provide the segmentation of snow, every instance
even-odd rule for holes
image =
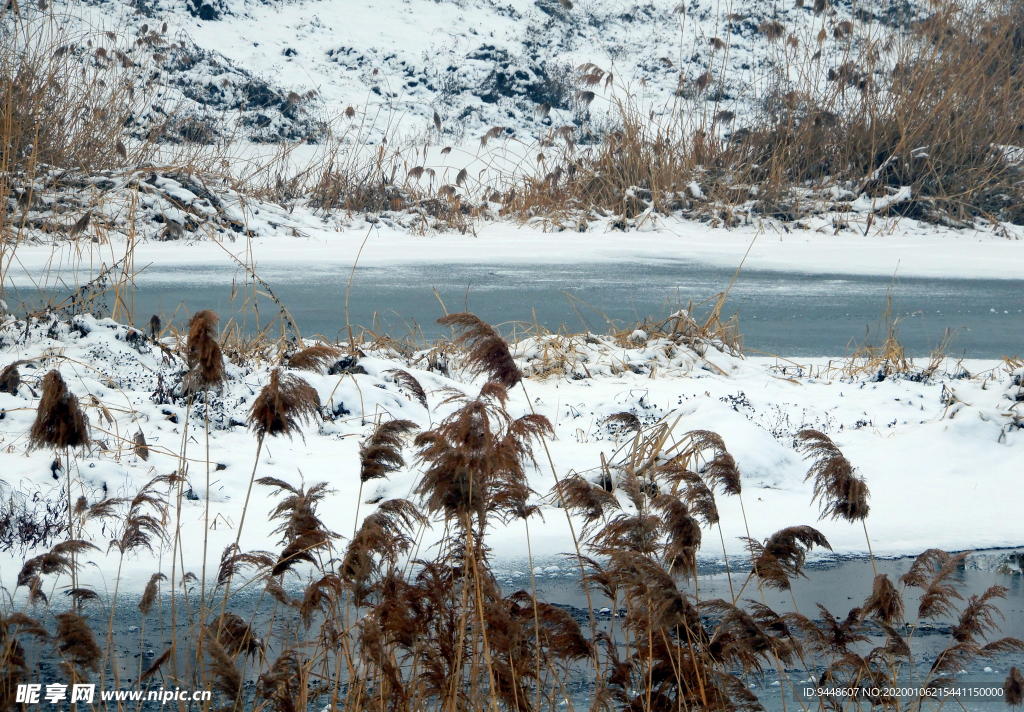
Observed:
[[[1015,410],[1021,383],[1001,362],[963,361],[920,381],[894,375],[879,381],[875,373],[845,378],[831,361],[811,358],[798,363],[733,356],[708,347],[702,354],[655,339],[619,346],[600,336],[579,354],[593,364],[590,376],[571,375],[574,369],[532,378],[512,391],[509,410],[516,417],[534,410],[552,420],[556,435],[548,443],[559,477],[574,472],[596,478],[603,454],[613,463],[633,439],[602,423],[613,413],[634,412],[645,428],[662,421],[673,425],[673,441],[698,428],[719,432],[743,473],[743,499],[719,496],[723,534],[729,557],[741,557],[746,534],[762,539],[786,525],[809,524],[823,531],[837,554],[863,555],[867,548],[861,527],[817,518],[805,462],[794,447],[794,436],[801,428],[814,427],[830,435],[869,483],[872,510],[866,524],[876,556],[912,555],[932,546],[954,550],[1022,545],[1018,480],[1024,439]],[[188,485],[196,497],[183,503],[182,552],[185,570],[198,573],[202,563],[202,527],[206,477],[203,409],[197,405],[187,419],[183,401],[159,403],[158,375],[169,389],[178,381],[182,367],[119,324],[82,315],[69,324],[45,320],[28,329],[8,319],[1,330],[0,367],[23,357],[38,360],[22,369],[24,383],[17,395],[0,393],[4,496],[55,498],[62,481],[51,477],[52,452],[27,449],[26,437],[38,399],[30,390],[50,368],[59,368],[91,418],[94,439],[103,443],[73,461],[74,490],[95,502],[105,484],[110,496],[131,495],[152,478],[178,469],[182,442],[187,439]],[[423,356],[370,351],[359,363],[367,373],[337,377],[297,371],[318,391],[327,417],[292,439],[267,439],[256,474],[297,484],[327,481],[334,491],[321,510],[327,526],[345,535],[379,498],[409,497],[420,472],[410,452],[408,468],[364,487],[360,504],[358,445],[377,417],[409,418],[425,429],[456,407],[442,402],[441,388],[454,388],[472,395],[480,385],[455,368],[449,377],[427,369]],[[253,398],[269,377],[267,365],[230,366],[229,384],[211,403],[209,567],[234,539],[256,450],[255,440],[242,424]],[[556,481],[543,456],[528,475],[543,517],[530,522],[530,543],[540,574],[556,576],[557,556],[575,550],[566,515],[549,494]],[[257,485],[245,526],[243,548],[273,548],[272,525],[264,515],[273,503]],[[168,571],[170,551],[165,545],[156,555],[136,554],[124,561],[122,588],[138,590],[158,568]],[[489,541],[495,560],[523,560],[527,549],[526,530],[520,522],[495,529]],[[111,588],[118,561],[115,553],[93,552],[82,577],[93,585]],[[428,391],[429,412],[385,373],[403,367]],[[0,584],[10,588],[24,556],[15,550],[0,557]],[[706,531],[701,555],[714,560],[722,555],[717,532]],[[151,449],[148,462],[133,454],[131,438],[141,428]],[[110,533],[88,524],[84,534],[104,549]],[[530,342],[516,348],[527,371],[535,367]]]
[[[68,31],[113,31],[144,40],[142,50],[159,55],[168,90],[153,99],[152,118],[168,113],[197,117],[201,126],[218,125],[216,136],[230,136],[240,110],[246,117],[234,126],[255,140],[294,139],[311,133],[320,141],[327,126],[354,143],[380,143],[385,136],[447,145],[474,144],[493,127],[504,127],[503,139],[531,143],[564,126],[606,129],[618,124],[616,102],[629,96],[639,114],[660,122],[680,113],[699,121],[726,111],[740,118],[717,121],[723,133],[786,91],[786,83],[806,76],[824,84],[829,70],[838,68],[858,45],[869,41],[880,49],[879,73],[897,61],[884,38],[899,33],[928,10],[925,3],[833,3],[819,16],[808,6],[766,5],[759,0],[677,2],[673,0],[580,0],[568,11],[555,0],[347,0],[343,4],[306,0],[153,0],[142,6],[110,0],[81,4],[60,0],[53,8]],[[854,9],[862,20],[850,39],[819,39],[853,17]],[[585,87],[595,95],[589,103],[579,98],[573,80],[581,66],[596,78]],[[770,40],[765,22],[782,22],[786,36]],[[709,71],[714,78],[705,91],[696,88],[696,79]],[[442,130],[434,129],[434,111],[441,118]]]
[[[1019,279],[1024,272],[1024,239],[1007,239],[987,231],[960,231],[904,221],[892,224],[877,220],[866,235],[849,229],[836,234],[827,220],[807,220],[807,230],[768,222],[728,230],[676,217],[658,218],[656,230],[640,233],[615,230],[610,219],[592,221],[585,237],[574,231],[544,231],[542,226],[522,226],[506,221],[480,221],[471,233],[415,231],[384,219],[337,216],[324,218],[308,210],[280,211],[260,207],[260,214],[246,210],[247,225],[257,237],[189,243],[181,241],[141,241],[134,245],[134,263],[140,268],[147,265],[235,269],[239,261],[260,268],[301,268],[317,270],[350,270],[358,255],[360,266],[378,266],[448,263],[459,264],[554,264],[682,261],[734,269],[742,263],[744,269],[815,274],[933,277],[956,279]],[[33,285],[60,270],[68,279],[69,270],[77,270],[84,282],[104,264],[109,266],[124,257],[126,245],[117,239],[109,243],[20,244],[4,278],[8,284]],[[144,270],[137,279],[147,279]]]

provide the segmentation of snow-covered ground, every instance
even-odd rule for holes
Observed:
[[[872,511],[866,523],[876,555],[914,554],[932,546],[951,550],[1024,545],[1019,521],[1021,456],[1024,440],[1018,415],[1021,371],[1011,374],[1003,362],[951,362],[930,377],[860,375],[845,377],[826,359],[793,362],[744,359],[709,348],[704,354],[636,333],[626,345],[605,337],[574,340],[572,355],[554,375],[532,377],[513,390],[509,408],[514,417],[535,410],[551,419],[556,433],[548,445],[559,477],[578,472],[597,480],[602,454],[614,464],[634,437],[603,423],[612,413],[633,412],[646,428],[660,421],[673,424],[673,440],[695,429],[713,430],[723,437],[743,476],[743,500],[751,535],[760,539],[787,525],[808,524],[820,527],[839,554],[864,554],[866,546],[862,528],[842,522],[819,521],[805,462],[794,448],[794,436],[801,428],[817,428],[831,436],[870,484]],[[197,572],[201,566],[206,470],[203,410],[193,409],[187,420],[184,401],[166,396],[180,380],[183,365],[123,326],[85,316],[66,322],[45,319],[27,328],[8,319],[2,328],[0,367],[18,359],[36,359],[21,368],[23,383],[16,395],[0,392],[0,458],[4,497],[26,502],[57,497],[65,472],[52,473],[53,452],[28,449],[27,435],[38,403],[39,380],[52,368],[59,368],[91,418],[93,445],[72,457],[73,494],[94,502],[103,496],[132,495],[154,476],[178,470],[182,442],[187,442],[189,496],[182,512],[184,569]],[[267,439],[256,473],[296,484],[327,481],[334,491],[322,508],[326,524],[343,535],[382,498],[409,497],[420,473],[409,451],[410,465],[387,479],[368,482],[360,498],[358,446],[378,418],[406,418],[427,429],[454,409],[440,389],[454,388],[474,396],[481,383],[454,367],[448,376],[429,369],[425,352],[406,357],[379,351],[358,360],[367,373],[335,376],[296,371],[318,391],[325,417],[293,439]],[[234,540],[256,451],[256,440],[244,427],[247,410],[270,374],[267,366],[229,367],[228,385],[210,406],[210,563]],[[528,475],[543,516],[530,524],[533,555],[546,560],[573,549],[566,514],[548,494],[556,482],[543,454]],[[243,549],[273,548],[267,490],[257,485],[245,526]],[[154,557],[145,552],[124,561],[123,587],[138,590],[158,568],[170,572],[169,550],[163,546]],[[718,497],[728,553],[740,556],[746,531],[738,497]],[[522,524],[510,524],[489,539],[496,559],[524,559],[527,543]],[[101,588],[113,586],[117,553],[92,552],[81,577]],[[386,372],[401,367],[418,379],[429,396],[427,409]],[[528,373],[539,369],[540,344],[522,341],[513,350]],[[0,562],[1,584],[11,589],[24,552],[8,551]],[[111,533],[98,524],[86,526],[85,535],[104,549]],[[702,555],[712,558],[722,555],[716,532],[706,531]],[[135,432],[142,431],[150,450],[146,462],[132,451]]]

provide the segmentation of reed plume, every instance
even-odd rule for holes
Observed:
[[[393,567],[397,564],[399,557],[409,551],[413,544],[416,527],[425,525],[427,520],[410,501],[402,499],[383,501],[376,511],[366,517],[347,547],[341,564],[340,575],[354,590],[357,600],[363,600],[369,591],[369,582],[374,575],[380,574],[382,565]]]
[[[145,588],[142,596],[139,602],[138,607],[143,616],[148,615],[151,611],[154,604],[159,593],[159,583],[168,579],[165,574],[159,572],[152,575]]]
[[[137,492],[131,500],[127,500],[128,507],[120,537],[110,541],[108,549],[115,548],[123,555],[144,548],[152,552],[154,541],[159,544],[163,542],[165,536],[164,525],[167,515],[167,505],[165,500],[154,493],[158,485],[178,482],[181,478],[175,474],[155,478]]]
[[[850,646],[870,640],[863,632],[861,609],[855,608],[851,609],[844,620],[840,621],[834,616],[821,604],[817,604],[822,624],[813,624],[818,633],[810,637],[819,643],[820,648],[824,653],[829,651],[843,655],[849,653]],[[805,626],[801,628],[805,633],[811,631],[809,627]]]
[[[710,449],[714,453],[712,459],[706,461],[699,471],[710,489],[720,488],[724,494],[733,495],[740,495],[742,490],[741,476],[734,459],[727,450],[723,438],[713,431],[699,430],[687,433],[692,440],[687,451],[694,454]]]
[[[446,519],[454,519],[468,528],[469,517],[475,516],[480,527],[484,526],[488,515],[498,512],[497,502],[506,500],[497,496],[505,488],[525,481],[525,465],[532,459],[531,441],[553,431],[550,424],[543,416],[532,414],[513,420],[504,407],[508,397],[505,387],[494,380],[483,386],[479,396],[473,400],[459,395],[449,400],[463,400],[463,405],[431,430],[418,435],[414,443],[419,449],[419,458],[428,466],[414,492],[423,499],[429,513],[442,512]]]
[[[701,544],[702,534],[699,523],[682,500],[672,494],[661,494],[651,500],[651,507],[661,512],[662,516],[660,529],[666,535],[662,553],[664,559],[674,573],[678,573],[686,577],[697,576],[697,561],[696,556]]]
[[[1003,686],[1005,703],[1012,706],[1021,706],[1024,702],[1024,676],[1016,666],[1012,666],[1007,676]]]
[[[52,370],[43,378],[42,393],[35,420],[29,434],[29,442],[34,447],[70,448],[85,445],[88,441],[88,420],[79,405],[77,397],[69,391],[65,382],[58,371]]]
[[[831,547],[826,538],[817,530],[808,526],[796,526],[783,529],[775,533],[762,544],[750,538],[745,538],[752,560],[754,572],[766,586],[783,590],[790,589],[790,578],[803,575],[802,570],[808,552],[815,546],[821,547],[831,551]]]
[[[241,552],[236,545],[233,543],[226,546],[222,554],[218,571],[217,582],[218,586],[225,583],[243,570],[251,567],[257,570],[267,570],[273,567],[275,563],[275,557],[268,551],[257,551]]]
[[[213,688],[232,701],[232,706],[228,709],[235,709],[239,708],[243,679],[234,661],[220,644],[214,631],[207,627],[203,629],[204,647],[211,659],[210,670],[213,680]]]
[[[276,712],[295,712],[306,708],[302,703],[305,699],[306,689],[303,659],[297,650],[286,649],[279,655],[270,669],[260,675],[257,681],[257,693],[260,698],[268,701],[270,709]]]
[[[406,438],[417,426],[414,422],[407,420],[389,420],[379,424],[367,440],[362,443],[359,450],[360,460],[360,482],[364,483],[372,479],[385,478],[405,465],[405,461],[401,454],[401,450]]]
[[[270,381],[261,391],[255,400],[248,414],[248,423],[261,444],[265,436],[286,435],[290,438],[294,432],[299,430],[301,422],[309,422],[317,415],[320,405],[319,397],[315,389],[304,380],[291,374],[282,374],[279,368],[271,372]]]
[[[621,505],[615,496],[601,487],[594,486],[580,475],[576,474],[562,478],[552,489],[551,493],[559,498],[562,507],[573,510],[584,518],[583,536],[587,536],[599,522],[603,520],[609,512],[621,509]]]
[[[216,638],[230,657],[235,658],[242,653],[248,656],[253,656],[264,651],[265,647],[262,640],[245,620],[233,612],[225,612],[216,619],[211,626]]]
[[[320,404],[318,392],[304,380],[291,374],[282,374],[280,369],[274,369],[267,384],[258,395],[249,411],[247,420],[249,427],[257,436],[257,450],[233,550],[238,550],[261,452],[265,437],[284,434],[291,438],[293,433],[300,429],[301,423],[313,420],[319,411]],[[274,567],[275,573],[281,573],[302,559],[312,560],[309,550],[323,545],[325,538],[313,530],[308,536],[301,541],[297,538],[287,542],[288,547]],[[292,506],[302,511],[307,518],[319,522],[313,513],[316,504],[323,495],[324,486],[314,487],[309,494],[301,489],[296,490],[286,483],[272,478],[264,478],[261,482],[289,491],[294,495],[289,500]],[[230,590],[232,572],[228,573],[222,609],[226,609],[226,603]],[[279,506],[275,511],[280,516],[283,512]],[[310,501],[306,500],[309,495],[314,498]]]
[[[70,597],[73,601],[76,609],[80,608],[81,604],[86,601],[100,601],[99,595],[92,589],[80,587],[74,587],[64,591],[64,594]]]
[[[900,577],[900,582],[907,586],[923,590],[918,611],[918,616],[925,619],[954,614],[956,610],[954,600],[962,601],[963,597],[958,588],[964,584],[955,578],[969,552],[964,552],[954,555],[938,549],[929,549],[917,557],[906,574]]]
[[[712,657],[729,668],[738,668],[760,673],[765,662],[775,662],[775,653],[781,649],[787,655],[791,655],[791,647],[781,645],[764,631],[749,613],[729,602],[719,599],[702,602],[699,607],[702,612],[709,611],[722,616],[708,645],[708,650]]]
[[[862,606],[862,616],[872,615],[876,619],[887,625],[894,625],[902,622],[904,618],[904,603],[902,597],[886,574],[877,574],[874,579],[871,593]]]
[[[284,491],[288,495],[277,504],[270,514],[270,521],[277,520],[281,522],[272,534],[282,534],[281,544],[285,546],[270,574],[275,576],[293,568],[300,560],[316,564],[312,552],[328,546],[338,535],[326,528],[317,514],[317,506],[329,492],[326,483],[321,482],[307,489],[302,486],[296,488],[278,479],[269,477],[256,480],[259,484],[274,488],[272,497]]]
[[[149,449],[144,434],[141,429],[135,434],[133,442],[134,442],[133,450],[134,452],[142,461],[148,461],[149,457]]]
[[[57,627],[56,635],[57,649],[62,659],[61,666],[72,679],[87,679],[87,671],[99,672],[103,653],[93,633],[86,620],[74,612],[67,612],[56,615]]]
[[[864,479],[856,474],[854,468],[828,436],[816,430],[806,429],[797,434],[798,446],[804,453],[806,458],[814,460],[805,479],[814,479],[814,492],[812,501],[818,501],[821,506],[820,520],[827,516],[852,522],[865,519],[869,512],[869,491]]]
[[[19,387],[21,383],[20,372],[18,367],[29,362],[28,360],[18,360],[6,366],[0,373],[0,393],[7,393],[11,395],[17,395]]]
[[[150,666],[143,671],[139,678],[140,682],[143,682],[154,675],[160,668],[164,664],[169,660],[174,649],[172,648],[168,648],[159,656],[158,656]]]
[[[428,408],[427,394],[418,380],[406,371],[399,369],[393,369],[383,372],[387,375],[391,376],[399,386],[403,387],[411,393],[414,399],[420,403],[424,408]]]
[[[635,414],[624,411],[611,415],[603,421],[602,425],[607,426],[617,426],[618,433],[625,433],[631,431],[639,431],[641,428],[641,423],[639,419]]]
[[[49,552],[27,560],[20,571],[17,580],[16,586],[29,586],[43,575],[49,575],[57,573],[73,574],[77,565],[74,559],[75,555],[91,549],[99,551],[98,547],[85,540],[70,540],[56,544]]]
[[[494,328],[484,322],[472,313],[465,312],[448,315],[437,320],[438,325],[454,327],[461,332],[455,341],[455,345],[466,349],[465,357],[467,366],[475,375],[486,374],[489,380],[499,383],[506,388],[511,388],[521,381],[523,376],[512,357],[507,344]]]
[[[661,481],[670,486],[671,491],[675,492],[680,485],[684,486],[683,500],[694,516],[703,521],[704,525],[709,527],[719,523],[720,519],[714,493],[700,476],[676,463],[670,463],[651,469],[651,475],[655,481]]]
[[[288,365],[293,368],[323,373],[329,367],[338,360],[342,353],[340,349],[325,345],[314,345],[298,351],[289,358]]]
[[[189,323],[186,362],[189,370],[184,379],[185,391],[192,394],[222,385],[226,378],[224,359],[218,342],[216,329],[219,318],[215,313],[209,310],[204,310],[194,314]]]
[[[979,637],[989,632],[999,630],[996,616],[1005,617],[992,602],[993,599],[1004,598],[1009,590],[1005,587],[996,585],[989,588],[980,595],[972,595],[961,613],[958,623],[954,625],[951,632],[955,640],[962,642],[977,642]]]

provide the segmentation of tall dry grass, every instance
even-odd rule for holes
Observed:
[[[722,64],[691,83],[680,80],[679,100],[663,119],[645,115],[633,99],[610,98],[617,128],[590,135],[590,146],[575,143],[597,129],[566,127],[552,132],[553,149],[545,151],[547,174],[522,180],[513,209],[535,215],[598,209],[631,219],[647,211],[713,213],[719,224],[735,224],[735,211],[790,220],[829,209],[848,211],[852,200],[864,196],[866,214],[902,215],[961,227],[974,221],[1024,223],[1024,171],[1016,148],[1024,144],[1024,5],[1018,0],[980,3],[972,0],[944,0],[932,4],[908,25],[884,26],[872,20],[836,20],[823,15],[819,35],[804,36],[777,20],[759,30],[774,47],[773,71],[734,100],[756,108],[742,117],[724,107],[716,87],[725,71],[727,52],[717,53]],[[591,65],[580,67],[581,90],[608,75]]]

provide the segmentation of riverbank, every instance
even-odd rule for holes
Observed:
[[[508,411],[516,417],[534,411],[550,419],[555,432],[547,444],[557,476],[579,473],[596,482],[605,462],[620,468],[639,438],[667,427],[666,447],[698,429],[721,435],[742,474],[743,498],[719,497],[724,546],[732,557],[744,553],[747,533],[760,540],[786,525],[809,524],[820,528],[837,554],[864,554],[867,548],[862,528],[819,518],[806,463],[794,446],[796,433],[809,427],[831,435],[870,486],[868,529],[876,555],[910,555],[934,547],[956,550],[1020,545],[1019,452],[1024,445],[1015,406],[1020,397],[1019,372],[1003,361],[910,362],[901,368],[887,360],[740,358],[723,345],[675,342],[666,334],[635,332],[615,336],[530,337],[512,346],[518,363],[532,378],[509,393]],[[202,530],[207,462],[210,469],[208,566],[235,537],[257,442],[244,426],[253,396],[265,385],[275,360],[251,355],[229,366],[225,389],[210,402],[209,460],[205,457],[204,415],[174,395],[183,372],[175,336],[167,334],[159,348],[123,325],[82,315],[65,321],[57,315],[28,323],[8,319],[3,326],[3,365],[27,358],[16,394],[0,393],[5,488],[28,502],[60,499],[65,470],[52,471],[53,453],[28,448],[27,438],[43,373],[59,368],[92,420],[94,445],[72,457],[73,492],[92,502],[105,495],[130,497],[153,477],[180,469],[184,450],[188,463],[181,566],[198,574],[203,562]],[[313,385],[322,405],[319,419],[298,438],[268,441],[258,457],[260,474],[295,484],[325,481],[332,491],[326,522],[334,531],[347,532],[381,500],[410,497],[421,473],[416,463],[362,487],[359,478],[359,444],[381,418],[408,419],[424,430],[453,412],[450,392],[474,396],[482,383],[464,370],[460,356],[442,343],[414,353],[383,344],[364,343],[356,363],[336,355],[335,372],[293,370]],[[556,480],[544,456],[526,474],[544,520],[531,523],[529,543],[536,557],[553,556],[575,549],[570,524],[552,491]],[[137,591],[155,571],[169,567],[167,544],[155,556],[128,557],[123,563],[121,587]],[[513,521],[497,530],[489,543],[496,559],[523,557],[528,541],[522,521]],[[114,553],[93,553],[81,579],[109,589],[120,561]],[[265,546],[274,526],[258,513],[246,520],[246,541]],[[394,375],[401,368],[422,384],[423,401]],[[6,552],[3,571],[17,572],[22,551]],[[718,557],[721,547],[709,531],[702,555]],[[134,438],[142,431],[149,459],[140,458]],[[102,539],[102,533],[86,525],[82,536]],[[257,485],[256,510],[267,508]],[[618,492],[624,512],[633,506]]]

